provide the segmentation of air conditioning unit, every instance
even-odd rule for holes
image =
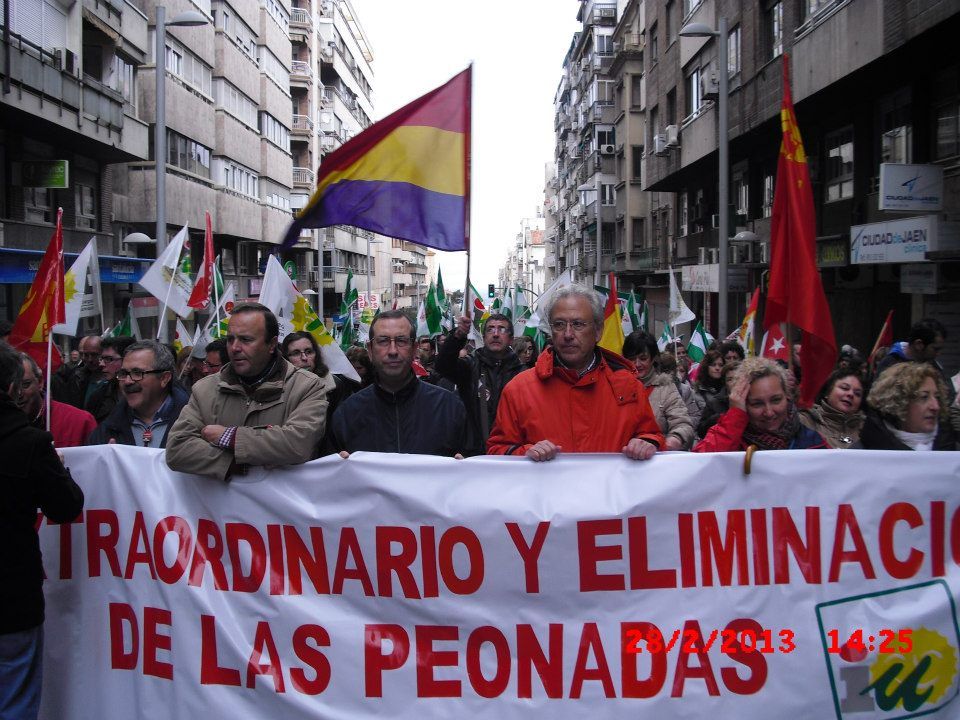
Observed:
[[[769,264],[770,260],[770,246],[768,242],[762,242],[758,244],[760,249],[759,256],[759,262],[762,264]]]
[[[74,77],[80,77],[80,67],[77,54],[66,48],[58,48],[54,50],[55,61],[60,70]]]
[[[708,264],[709,260],[709,249],[706,247],[699,247],[698,250],[698,264],[703,265]]]
[[[679,147],[679,127],[676,125],[666,125],[665,131],[666,143],[668,147]]]
[[[709,253],[710,263],[715,264],[719,263],[719,248],[710,248]]]
[[[611,144],[604,144],[600,146],[600,155],[614,155],[616,151],[615,145]]]
[[[700,76],[700,93],[703,100],[715,100],[719,95],[719,86],[716,73],[710,70],[704,70]]]
[[[656,155],[664,155],[668,152],[668,148],[665,134],[656,134],[654,137],[654,151]]]

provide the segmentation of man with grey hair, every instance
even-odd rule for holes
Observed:
[[[116,374],[122,396],[113,410],[91,435],[88,444],[121,444],[145,447],[162,448],[166,446],[168,431],[189,401],[188,392],[173,383],[174,358],[167,347],[153,340],[138,341],[129,346],[124,354],[121,367]]]
[[[623,358],[598,346],[603,326],[603,302],[595,291],[573,283],[560,289],[545,304],[554,347],[540,355],[532,372],[521,373],[504,388],[487,447],[488,454],[524,455],[534,461],[551,460],[560,452],[621,452],[632,459],[647,460],[665,443],[642,385],[636,377],[634,368]]]

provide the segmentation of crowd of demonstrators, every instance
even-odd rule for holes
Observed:
[[[643,331],[634,331],[625,338],[622,355],[636,366],[636,374],[648,393],[648,400],[656,420],[665,438],[664,450],[686,450],[692,447],[695,437],[695,429],[685,402],[681,396],[679,388],[685,385],[675,376],[657,370],[657,364],[660,354],[656,339],[651,335]],[[693,394],[687,385],[686,392]]]
[[[463,453],[465,446],[466,413],[462,402],[456,394],[415,376],[413,365],[417,339],[413,322],[400,310],[389,310],[376,316],[370,325],[368,346],[372,370],[373,382],[345,400],[334,414],[331,428],[333,445],[344,455],[359,451],[406,453],[453,456]]]
[[[164,448],[172,426],[189,400],[189,392],[174,380],[175,361],[168,347],[152,340],[133,342],[127,347],[116,375],[121,397],[112,410],[91,435],[88,445],[119,444],[145,447]]]
[[[415,367],[422,380],[450,391],[456,390],[453,381],[441,374],[436,367],[438,340],[442,344],[446,339],[444,335],[440,335],[438,339],[425,336],[417,337],[417,361],[420,367]]]
[[[666,443],[647,400],[647,394],[637,379],[635,368],[621,356],[598,346],[603,326],[603,303],[597,293],[580,285],[568,285],[555,292],[546,303],[545,311],[553,339],[553,351],[541,353],[534,368],[523,372],[506,385],[502,392],[495,422],[487,444],[488,454],[523,455],[535,461],[550,461],[560,452],[621,452],[635,460],[648,460]]]
[[[466,409],[467,424],[464,445],[465,455],[481,455],[485,453],[487,441],[496,416],[503,388],[526,367],[515,352],[513,346],[513,326],[509,318],[496,312],[488,318],[483,327],[483,346],[464,356],[461,352],[467,343],[471,324],[470,318],[466,316],[460,318],[454,331],[448,335],[442,346],[435,365],[440,375],[453,383]]]
[[[42,558],[36,526],[38,508],[51,522],[69,522],[77,517],[83,506],[83,493],[71,477],[54,447],[52,435],[35,427],[30,416],[37,402],[32,383],[29,387],[32,399],[25,405],[21,400],[27,366],[22,355],[0,341],[0,459],[0,480],[4,496],[0,504],[0,541],[4,549],[0,556],[0,704],[0,718],[36,718],[39,710],[42,672],[44,606]],[[40,375],[31,368],[31,383]]]
[[[250,466],[283,466],[305,462],[317,456],[325,429],[327,398],[322,381],[316,374],[300,370],[283,358],[278,347],[279,326],[276,316],[259,303],[241,303],[236,305],[229,319],[226,342],[229,361],[218,374],[203,378],[193,386],[189,401],[168,433],[166,452],[167,464],[174,470],[227,480],[234,475],[245,473]]]

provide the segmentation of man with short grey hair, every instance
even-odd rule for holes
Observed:
[[[122,397],[113,410],[91,435],[88,444],[120,444],[159,448],[165,447],[168,431],[190,399],[188,393],[173,382],[174,360],[171,352],[166,346],[152,340],[137,342],[129,346],[124,354],[121,367],[116,373]]]
[[[553,342],[552,350],[541,353],[532,372],[522,373],[504,387],[495,422],[487,444],[487,454],[524,455],[534,461],[552,460],[559,452],[621,452],[632,459],[647,460],[665,443],[634,367],[621,356],[598,347],[603,327],[603,302],[595,291],[575,283],[559,289],[545,305]]]

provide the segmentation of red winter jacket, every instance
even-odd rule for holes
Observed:
[[[562,452],[619,452],[633,438],[641,438],[660,447],[664,447],[664,440],[647,399],[647,393],[635,375],[634,367],[619,355],[597,348],[601,355],[597,366],[580,378],[576,372],[555,365],[553,351],[541,353],[534,368],[522,372],[507,384],[502,392],[495,423],[487,443],[487,453],[523,455],[530,446],[542,440],[548,440],[561,447]]]
[[[55,447],[60,448],[85,446],[88,436],[97,428],[97,422],[92,414],[68,404],[52,400],[51,405],[51,423],[50,432],[53,436]]]
[[[703,453],[710,452],[733,452],[746,450],[748,444],[741,438],[749,423],[749,416],[745,411],[732,406],[707,433],[705,437],[693,448],[693,452]],[[801,424],[787,449],[825,449],[829,447],[821,435]]]

